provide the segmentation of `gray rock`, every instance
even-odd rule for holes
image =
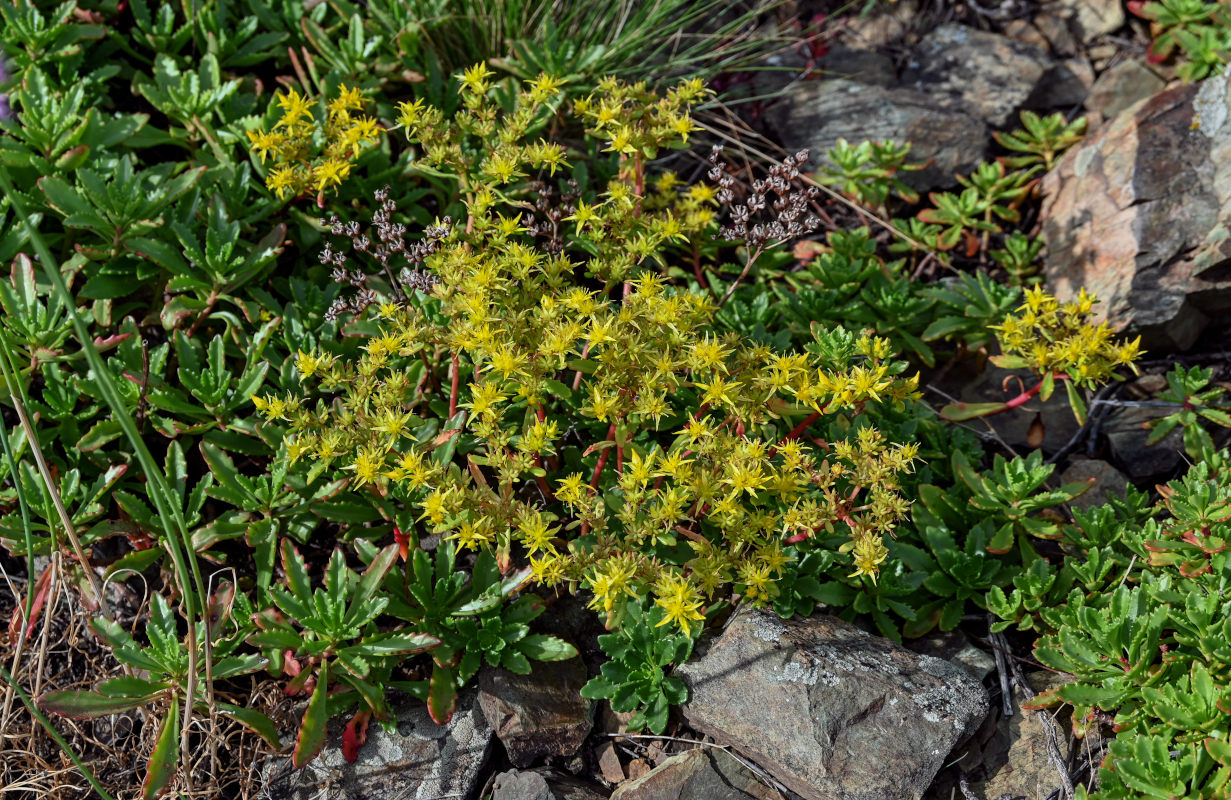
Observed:
[[[625,782],[611,796],[611,800],[777,800],[781,795],[724,750],[702,747],[673,756],[642,777]]]
[[[986,652],[972,645],[966,634],[958,630],[952,631],[935,631],[917,639],[907,641],[904,646],[915,652],[945,660],[965,670],[976,680],[980,681],[995,669],[995,659]]]
[[[850,80],[869,86],[891,87],[897,80],[896,70],[892,59],[874,50],[844,45],[839,43],[832,46],[826,54],[817,60],[816,66],[828,78],[838,78]]]
[[[997,798],[1007,795],[1011,797],[1045,797],[1061,786],[1061,780],[1049,754],[1045,726],[1039,713],[1022,709],[1021,704],[1026,698],[1021,689],[1015,686],[1013,691],[1017,713],[1009,717],[1001,717],[992,738],[983,748],[982,764],[972,771],[971,789],[980,797]],[[1068,761],[1068,738],[1062,735],[1055,738],[1062,760]],[[1033,673],[1027,678],[1036,692],[1048,687],[1038,673]],[[1065,683],[1060,679],[1056,684]]]
[[[486,668],[480,673],[478,703],[489,724],[504,745],[514,766],[527,767],[543,756],[570,756],[577,752],[592,727],[593,704],[579,695],[587,679],[586,669],[579,657],[562,662],[534,662],[531,673],[523,677],[503,670]]]
[[[494,736],[471,691],[459,698],[457,710],[449,724],[442,726],[432,721],[423,702],[409,699],[405,707],[397,709],[396,730],[391,734],[374,722],[369,726],[367,740],[354,763],[345,762],[337,736],[331,736],[319,756],[300,770],[292,768],[289,758],[279,758],[267,771],[269,797],[275,800],[434,800],[441,797],[466,797],[477,789],[479,773],[488,757]]]
[[[550,770],[521,771],[511,770],[498,775],[493,782],[491,800],[606,800],[609,796],[607,792],[598,787]]]
[[[1114,32],[1125,24],[1126,16],[1122,0],[1053,0],[1044,5],[1045,10],[1055,14],[1066,22],[1083,43],[1087,43],[1103,35]]]
[[[676,670],[689,687],[691,699],[682,710],[691,726],[738,750],[806,800],[884,800],[888,798],[919,799],[951,750],[981,724],[989,708],[985,688],[962,669],[940,659],[920,655],[827,615],[788,621],[764,611],[742,607],[721,636],[698,658]]]
[[[1111,493],[1123,498],[1129,479],[1113,466],[1104,460],[1077,458],[1070,461],[1068,466],[1059,479],[1061,484],[1071,483],[1079,481],[1092,480],[1090,488],[1070,503],[1074,508],[1085,510],[1106,505]]]
[[[1094,83],[1085,102],[1085,109],[1106,119],[1113,117],[1163,90],[1166,82],[1137,59],[1129,59],[1118,63],[1103,72]]]
[[[1017,121],[1017,111],[1026,106],[1050,76],[1048,83],[1056,82],[1053,73],[1056,63],[1046,52],[1035,46],[1004,36],[947,23],[935,29],[918,44],[901,77],[900,85],[928,95],[943,109],[970,113],[994,127],[1002,127]]]
[[[1104,425],[1111,457],[1123,468],[1128,478],[1136,482],[1168,478],[1176,471],[1184,458],[1182,433],[1179,426],[1157,443],[1147,446],[1146,442],[1150,432],[1144,427],[1145,423],[1166,415],[1168,408],[1131,407],[1117,409],[1109,415]]]
[[[1073,298],[1083,286],[1104,301],[1095,311],[1115,327],[1142,334],[1144,348],[1163,351],[1190,348],[1211,316],[1231,309],[1231,126],[1231,76],[1230,72],[1196,84],[1163,91],[1117,116],[1068,153],[1044,179],[1041,227],[1046,244],[1045,273],[1049,286],[1063,302]]]
[[[803,83],[789,92],[768,114],[768,119],[788,150],[810,148],[814,159],[828,161],[826,154],[842,137],[854,144],[864,140],[892,140],[913,145],[908,160],[914,162],[934,161],[928,169],[902,175],[903,182],[918,190],[949,186],[955,183],[954,174],[971,172],[984,157],[989,139],[988,127],[979,119],[961,110],[940,109],[933,98],[921,92],[872,86],[844,79]]]

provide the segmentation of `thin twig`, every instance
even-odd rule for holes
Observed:
[[[1002,712],[1005,717],[1012,717],[1014,713],[1012,702],[1008,668],[1003,650],[1000,646],[993,646],[993,655],[1001,690]],[[1001,634],[995,632],[991,629],[995,617],[989,613],[987,617],[989,629],[988,640],[997,645],[1004,641]]]

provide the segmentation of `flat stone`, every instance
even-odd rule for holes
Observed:
[[[498,775],[493,782],[491,800],[607,800],[609,793],[600,787],[586,783],[570,776],[550,770],[521,771],[511,770]]]
[[[1056,14],[1066,21],[1083,43],[1088,43],[1099,37],[1117,30],[1125,24],[1126,18],[1123,0],[1054,0],[1044,5],[1045,9]]]
[[[608,740],[601,743],[595,749],[596,760],[599,767],[600,774],[604,780],[612,784],[619,784],[625,780],[626,776],[618,754],[612,741]]]
[[[1163,90],[1166,82],[1137,59],[1128,59],[1115,64],[1100,75],[1092,87],[1084,105],[1087,110],[1105,119],[1112,118]]]
[[[954,174],[971,172],[985,156],[990,134],[984,122],[960,109],[943,109],[927,94],[906,89],[891,89],[842,79],[803,83],[790,91],[766,114],[770,124],[788,150],[811,149],[814,159],[830,163],[826,154],[843,137],[854,145],[864,140],[892,140],[912,143],[908,162],[934,161],[927,169],[901,175],[903,182],[918,190],[950,186],[956,183]]]
[[[972,773],[971,788],[979,797],[999,798],[1007,794],[1012,797],[1046,797],[1054,790],[1061,787],[1061,781],[1049,754],[1045,727],[1038,713],[1021,709],[1021,704],[1026,698],[1020,688],[1014,687],[1016,713],[1009,717],[1002,717],[991,740],[984,748],[983,765]],[[1068,736],[1060,735],[1055,738],[1061,759],[1068,761]],[[1036,682],[1037,672],[1028,677],[1035,692],[1045,687]]]
[[[699,657],[675,670],[691,691],[682,713],[693,728],[731,746],[806,800],[882,800],[888,798],[919,799],[953,748],[976,730],[989,710],[986,689],[964,670],[944,660],[914,653],[885,639],[875,637],[833,617],[820,615],[800,620],[782,620],[770,612],[743,607],[737,612],[722,635]]]
[[[525,768],[544,756],[571,756],[578,751],[592,727],[594,705],[579,694],[587,679],[586,669],[579,657],[561,662],[533,662],[532,673],[522,676],[499,669],[486,668],[480,673],[478,703],[489,724],[504,745],[514,766]]]
[[[900,85],[928,95],[942,109],[969,113],[993,127],[1003,127],[1017,121],[1017,110],[1025,107],[1055,66],[1054,58],[1040,48],[1008,37],[955,24],[945,24],[932,31],[915,48],[900,79]]]
[[[266,771],[268,795],[274,800],[434,800],[441,797],[465,797],[477,790],[480,771],[488,758],[494,737],[485,717],[478,709],[473,690],[459,697],[456,713],[447,725],[437,725],[430,717],[423,702],[410,699],[396,709],[396,729],[390,733],[377,723],[369,724],[367,742],[360,748],[358,761],[347,763],[340,747],[340,722],[331,723],[331,735],[321,753],[301,770],[294,769],[289,758],[277,758]]]
[[[1070,505],[1081,510],[1085,510],[1106,505],[1110,495],[1116,495],[1123,499],[1129,479],[1111,464],[1098,459],[1075,458],[1069,461],[1069,465],[1059,478],[1061,484],[1071,483],[1079,481],[1092,481],[1090,488],[1072,501]]]
[[[1129,479],[1138,482],[1171,478],[1184,460],[1183,440],[1181,430],[1179,426],[1158,442],[1152,445],[1146,444],[1150,431],[1144,427],[1146,423],[1166,415],[1168,408],[1131,407],[1117,409],[1110,414],[1103,425],[1112,459],[1123,468]]]
[[[965,670],[976,680],[980,681],[995,669],[995,661],[992,656],[972,644],[966,634],[957,629],[952,631],[935,631],[917,639],[907,641],[904,646],[915,652],[945,660]]]
[[[892,59],[874,50],[844,45],[839,43],[832,46],[826,54],[817,60],[816,66],[828,78],[838,78],[850,80],[869,86],[891,87],[897,81],[896,70]]]
[[[1231,71],[1197,84],[1165,90],[1123,112],[1069,151],[1044,179],[1041,231],[1046,243],[1045,274],[1048,286],[1063,302],[1074,298],[1082,287],[1101,298],[1095,318],[1143,337],[1143,347],[1157,351],[1185,350],[1194,343],[1211,316],[1231,310],[1231,129]]]
[[[781,795],[724,750],[701,747],[669,758],[661,765],[639,778],[627,781],[612,794],[611,800],[777,800]]]

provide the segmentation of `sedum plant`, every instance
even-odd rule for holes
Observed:
[[[1087,796],[1104,800],[1153,797],[1223,798],[1231,775],[1231,732],[1225,723],[1231,710],[1231,652],[1226,645],[1231,629],[1226,589],[1231,574],[1226,551],[1231,501],[1226,450],[1191,468],[1186,476],[1161,488],[1163,497],[1149,509],[1138,492],[1121,501],[1077,516],[1076,525],[1064,531],[1062,563],[1051,565],[1040,559],[1016,583],[1011,597],[994,589],[988,605],[1004,622],[1041,631],[1033,654],[1042,665],[1070,676],[1071,682],[1038,695],[1030,704],[1036,708],[1071,703],[1075,735],[1084,736],[1101,720],[1111,719],[1117,733],[1099,772],[1099,789]]]
[[[1122,379],[1115,373],[1118,366],[1128,366],[1136,371],[1133,363],[1140,355],[1140,337],[1130,342],[1117,342],[1108,323],[1093,324],[1088,319],[1097,300],[1082,289],[1077,299],[1063,304],[1038,286],[1025,292],[1025,303],[999,325],[993,326],[1003,353],[990,359],[998,366],[1011,369],[1030,369],[1038,381],[1008,401],[995,403],[958,403],[947,406],[940,412],[947,420],[964,420],[998,414],[1020,407],[1035,397],[1045,402],[1052,395],[1059,381],[1064,384],[1074,415],[1080,423],[1085,421],[1086,405],[1079,392],[1080,388],[1092,389],[1109,379]]]
[[[251,148],[264,165],[266,158],[272,158],[273,165],[266,178],[266,186],[280,198],[315,193],[319,207],[324,205],[324,193],[330,186],[338,187],[348,175],[353,161],[364,147],[375,143],[383,130],[375,118],[363,115],[363,96],[358,88],[341,85],[337,97],[327,101],[323,118],[319,118],[313,107],[317,104],[293,89],[278,94],[276,101],[281,114],[270,130],[248,131]]]
[[[663,612],[660,623],[691,632],[707,604],[728,586],[751,601],[764,602],[787,560],[783,547],[823,532],[841,535],[856,575],[875,577],[888,552],[882,540],[907,508],[897,489],[898,474],[909,469],[916,446],[893,444],[871,427],[860,427],[839,441],[810,441],[807,427],[824,416],[877,403],[900,404],[914,394],[915,381],[900,378],[887,341],[871,337],[819,338],[808,352],[780,353],[714,330],[711,297],[668,285],[662,273],[674,242],[707,234],[714,216],[705,191],[691,191],[664,208],[646,188],[646,165],[662,148],[683,146],[692,127],[687,107],[702,96],[701,84],[687,81],[654,100],[642,86],[609,81],[572,107],[600,148],[618,160],[618,177],[559,208],[533,204],[551,190],[531,190],[528,179],[569,168],[564,147],[537,136],[555,110],[560,87],[547,75],[525,84],[505,112],[490,100],[489,72],[480,64],[461,75],[462,109],[450,118],[422,103],[403,104],[399,119],[421,167],[456,180],[466,223],[443,221],[410,244],[383,204],[371,239],[354,223],[333,222],[333,231],[350,239],[350,252],[326,249],[337,276],[363,287],[346,312],[375,306],[377,325],[357,359],[344,360],[323,352],[301,353],[296,366],[329,400],[270,396],[256,400],[267,419],[287,422],[290,458],[311,460],[311,473],[339,468],[356,489],[402,502],[416,521],[417,534],[440,534],[463,549],[493,552],[502,573],[524,559],[536,584],[586,589],[593,607],[616,625],[631,599],[649,595]],[[380,266],[373,276],[349,264],[369,258]]]

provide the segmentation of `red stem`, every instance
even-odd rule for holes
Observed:
[[[608,459],[610,454],[611,448],[604,448],[600,453],[599,458],[596,464],[590,483],[591,488],[597,489],[600,477]],[[612,422],[610,426],[605,440],[609,441],[614,439],[616,431],[616,423]]]
[[[579,390],[582,378],[582,373],[580,369],[575,372],[572,388],[575,391]],[[590,348],[590,343],[587,341],[583,348],[581,356],[582,360],[585,360],[588,356]]]
[[[452,357],[451,378],[451,390],[449,406],[449,418],[452,419],[456,414],[459,390],[460,370],[460,358],[455,352]]]
[[[773,457],[777,452],[777,446],[785,442],[796,438],[802,434],[807,428],[821,416],[821,412],[814,412],[802,421],[785,436],[776,443],[768,452],[769,457]]]

